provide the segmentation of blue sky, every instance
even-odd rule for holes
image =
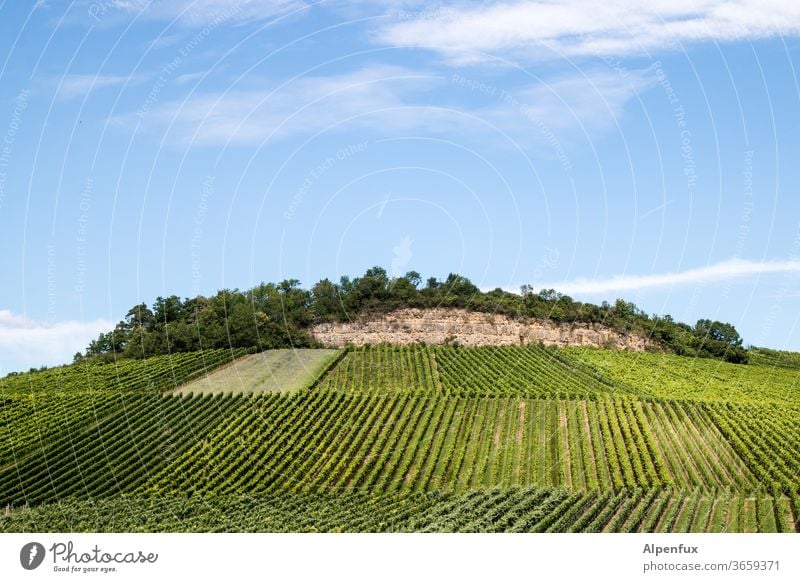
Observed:
[[[483,288],[555,287],[583,300],[598,302],[624,296],[646,310],[690,322],[704,316],[734,323],[748,344],[800,350],[800,166],[800,85],[798,78],[800,7],[788,0],[737,1],[565,2],[302,2],[293,0],[0,2],[0,254],[4,267],[0,290],[0,373],[64,361],[137,303],[163,295],[191,296],[293,277],[307,285],[323,277],[353,276],[378,263],[395,275],[414,269],[429,277],[461,272]]]

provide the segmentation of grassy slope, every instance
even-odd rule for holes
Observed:
[[[212,373],[177,388],[173,393],[178,394],[276,392],[291,392],[307,386],[339,355],[340,351],[333,349],[275,349],[250,355]]]

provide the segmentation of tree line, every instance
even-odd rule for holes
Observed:
[[[262,283],[246,291],[224,289],[209,297],[180,298],[176,296],[158,297],[151,307],[144,303],[133,306],[113,330],[100,334],[76,360],[87,357],[100,359],[141,358],[176,352],[216,348],[247,348],[314,347],[318,345],[309,332],[311,325],[327,322],[345,322],[364,315],[379,314],[406,307],[426,308],[451,307],[505,315],[516,318],[537,318],[569,323],[601,324],[623,333],[636,332],[650,338],[666,350],[682,355],[717,358],[736,363],[748,363],[748,354],[734,325],[702,318],[693,326],[673,320],[671,316],[649,315],[630,302],[618,298],[612,305],[605,301],[599,305],[577,301],[552,289],[536,291],[529,285],[523,285],[520,293],[512,293],[498,288],[484,293],[466,277],[452,273],[442,280],[432,277],[424,281],[418,272],[411,271],[400,277],[389,277],[385,269],[375,266],[356,278],[343,277],[337,282],[324,278],[307,290],[295,278],[275,283]]]

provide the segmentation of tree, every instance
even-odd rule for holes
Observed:
[[[462,298],[470,298],[481,291],[467,278],[454,273],[450,273],[445,281],[444,285],[447,289],[448,294],[451,295]]]
[[[227,329],[230,347],[237,348],[242,348],[260,345],[260,336],[257,324],[258,320],[255,312],[251,305],[244,302],[238,302],[229,309],[227,321]]]
[[[389,293],[388,288],[389,281],[387,273],[385,269],[376,266],[367,270],[364,276],[357,278],[354,282],[354,291],[359,307],[375,307],[382,301],[388,298]]]
[[[406,273],[404,277],[407,281],[411,283],[415,288],[418,288],[422,280],[421,274],[413,270]]]
[[[718,358],[734,363],[747,363],[749,358],[745,349],[741,346],[742,340],[734,326],[730,324],[706,319],[702,319],[697,322],[693,331],[693,336],[692,344],[700,355]]]
[[[125,319],[131,327],[137,326],[145,328],[148,332],[155,328],[156,319],[154,313],[149,309],[145,303],[141,303],[131,308],[126,314]]]
[[[699,319],[695,326],[695,332],[698,336],[719,341],[735,346],[740,346],[742,342],[740,335],[732,324],[716,321],[712,321],[708,319]]]
[[[326,322],[335,321],[339,319],[344,315],[342,305],[339,287],[328,279],[325,278],[314,285],[311,290],[311,303],[313,307],[313,316],[315,321],[320,322]]]
[[[539,292],[539,299],[546,302],[557,301],[561,298],[562,294],[558,292],[553,289],[541,289]]]
[[[416,303],[415,299],[418,294],[416,286],[405,276],[399,277],[391,281],[390,286],[390,293],[392,305],[397,307],[412,306]]]

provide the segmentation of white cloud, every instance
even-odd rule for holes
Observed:
[[[176,33],[174,34],[162,34],[152,40],[145,43],[145,45],[147,52],[152,51],[156,51],[174,46],[184,39],[185,34]]]
[[[800,273],[800,261],[795,260],[783,261],[753,261],[733,259],[711,265],[684,271],[660,274],[619,276],[603,279],[578,279],[571,281],[535,283],[537,289],[554,289],[565,294],[594,294],[641,290],[680,285],[708,283],[764,274],[787,273]]]
[[[637,0],[614,0],[607,2],[592,0],[560,0],[556,1],[519,1],[474,5],[462,8],[458,3],[449,3],[438,9],[421,13],[419,18],[400,19],[379,29],[374,36],[381,43],[399,46],[421,46],[435,50],[456,61],[480,61],[491,55],[516,58],[542,58],[640,54],[645,52],[676,48],[681,45],[704,41],[721,42],[749,40],[785,35],[796,35],[800,30],[800,4],[794,0],[654,0],[648,3]]]
[[[41,322],[29,319],[22,315],[13,313],[9,310],[0,310],[0,372],[0,376],[12,371],[20,371],[43,365],[52,366],[71,362],[75,353],[84,350],[91,340],[95,339],[99,333],[113,329],[114,323],[100,319],[86,322],[74,321]]]
[[[517,91],[509,91],[512,102],[505,101],[476,113],[516,137],[520,134],[531,134],[531,122],[544,124],[552,131],[582,128],[591,131],[605,130],[619,121],[629,103],[641,93],[655,85],[656,79],[651,70],[629,70],[623,75],[616,72],[604,70],[587,70],[576,74],[564,75],[534,83]]]
[[[141,82],[141,79],[134,77],[126,76],[79,74],[70,74],[65,76],[59,81],[58,96],[63,99],[69,99],[80,98],[93,91],[108,87],[121,86],[126,83],[133,84]]]
[[[202,78],[208,74],[207,71],[198,71],[196,72],[187,73],[179,75],[175,79],[176,84],[183,84],[198,80]]]
[[[247,83],[266,86],[210,93],[195,93],[183,102],[175,101],[155,104],[139,114],[117,117],[114,122],[128,128],[141,123],[143,129],[150,131],[170,129],[172,140],[182,144],[222,145],[229,142],[249,144],[330,130],[359,128],[371,132],[411,132],[452,136],[476,136],[481,139],[498,130],[525,144],[539,138],[543,126],[565,138],[564,132],[581,128],[588,131],[602,130],[612,126],[622,115],[629,102],[656,82],[648,70],[632,70],[621,73],[604,70],[590,70],[538,81],[532,80],[526,85],[504,89],[509,99],[500,97],[500,87],[476,89],[456,78],[394,66],[372,66],[337,75],[301,77],[282,86],[270,81],[250,79]]]
[[[335,127],[342,121],[349,129],[353,126],[389,128],[396,127],[430,127],[447,114],[441,112],[412,109],[411,95],[442,81],[440,77],[396,67],[379,66],[365,68],[339,75],[303,77],[282,86],[271,83],[269,87],[228,91],[224,93],[195,94],[182,102],[169,102],[155,106],[140,116],[116,118],[117,124],[128,125],[141,121],[145,128],[170,127],[180,142],[219,145],[231,141],[235,143],[256,143],[270,138],[275,139],[298,134],[309,134]]]

